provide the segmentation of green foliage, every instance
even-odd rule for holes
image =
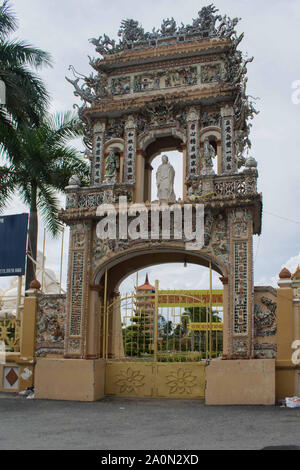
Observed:
[[[38,127],[32,127],[25,123],[20,124],[18,129],[6,129],[2,136],[3,140],[2,154],[4,163],[0,168],[0,209],[3,209],[11,197],[18,192],[29,207],[35,204],[40,211],[48,230],[55,236],[62,225],[57,216],[60,205],[57,195],[57,191],[63,192],[68,183],[69,178],[74,174],[78,174],[83,180],[88,180],[89,168],[76,148],[68,146],[68,140],[78,137],[81,133],[77,126],[77,118],[70,112],[53,116],[45,116]],[[33,194],[36,194],[36,201],[33,200]]]
[[[152,316],[148,313],[141,311],[137,311],[132,318],[132,324],[125,328],[123,332],[125,343],[125,354],[128,356],[135,356],[139,357],[147,355],[152,354],[153,336],[153,320]]]
[[[0,141],[3,149],[3,132],[12,127],[16,127],[21,123],[25,122],[34,125],[38,125],[49,103],[49,95],[41,79],[37,76],[35,72],[44,66],[50,66],[52,61],[50,54],[19,40],[10,40],[9,35],[17,30],[17,21],[14,14],[11,9],[9,1],[5,0],[0,7],[0,77],[4,82],[6,86],[6,107],[0,106]]]

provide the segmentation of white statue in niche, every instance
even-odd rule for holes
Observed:
[[[162,155],[162,164],[158,167],[156,175],[157,193],[159,201],[175,202],[176,198],[174,191],[174,185],[175,171],[173,167],[169,162],[167,155]]]
[[[201,150],[202,162],[202,167],[201,174],[204,175],[213,175],[214,173],[213,167],[213,163],[212,159],[216,157],[216,153],[214,147],[209,143],[209,139],[206,137],[204,140],[204,146],[202,152]]]

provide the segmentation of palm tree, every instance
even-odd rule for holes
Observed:
[[[4,81],[6,88],[6,107],[0,106],[0,144],[3,145],[1,136],[3,132],[15,125],[25,121],[38,125],[41,114],[47,107],[49,97],[42,80],[31,69],[39,70],[43,65],[51,65],[51,58],[48,53],[27,44],[23,41],[11,40],[8,39],[9,35],[17,29],[17,21],[12,11],[8,0],[5,0],[0,7],[0,79]]]
[[[83,161],[78,150],[68,145],[70,140],[82,135],[77,119],[73,113],[68,112],[63,114],[47,115],[43,118],[38,126],[30,126],[26,123],[19,124],[18,128],[12,128],[2,135],[5,152],[1,149],[4,165],[0,166],[0,209],[3,209],[12,196],[17,192],[29,207],[29,250],[33,259],[36,260],[37,254],[38,219],[38,211],[42,216],[46,227],[54,237],[60,231],[62,224],[58,217],[59,201],[57,191],[63,192],[71,176],[77,174],[83,181],[87,181],[89,170],[87,163]],[[35,278],[35,265],[28,257],[26,275],[26,289],[28,289],[31,281]]]

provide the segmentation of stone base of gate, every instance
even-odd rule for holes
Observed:
[[[227,360],[225,361],[212,361],[210,365],[206,368],[206,388],[205,401],[206,405],[275,405],[275,360]]]
[[[37,361],[35,372],[35,398],[44,399],[82,401],[95,401],[104,397],[105,374],[105,361],[100,359],[96,360],[46,358],[42,358]]]

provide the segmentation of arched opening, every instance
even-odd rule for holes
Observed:
[[[175,171],[174,189],[176,200],[183,199],[183,175],[182,154],[178,152],[173,151],[169,152],[161,152],[158,156],[154,157],[151,163],[151,193],[144,198],[151,196],[151,201],[154,201],[158,199],[157,191],[156,174],[159,166],[161,165],[162,161],[161,159],[162,155],[167,155],[169,163],[171,164]]]
[[[169,130],[162,131],[158,133],[152,133],[143,138],[140,144],[144,165],[143,169],[138,165],[137,174],[137,187],[143,188],[140,200],[142,196],[143,201],[152,201],[157,199],[156,176],[157,169],[161,163],[161,155],[166,154],[171,164],[175,170],[175,181],[174,187],[176,200],[183,198],[186,192],[185,184],[186,160],[184,145],[184,136],[174,134]]]
[[[207,268],[211,265],[212,270],[222,277],[227,277],[227,269],[223,263],[218,259],[201,252],[186,250],[184,248],[176,247],[171,248],[162,246],[158,248],[149,249],[149,247],[141,248],[124,253],[121,253],[110,261],[104,264],[94,272],[93,280],[93,284],[104,286],[104,280],[106,269],[109,277],[107,296],[113,295],[114,292],[118,291],[121,284],[128,276],[139,270],[145,269],[154,266],[173,263],[179,263],[184,270],[184,265],[195,265],[202,266]]]
[[[221,129],[216,126],[208,126],[210,127],[203,128],[200,132],[200,148],[202,149],[204,144],[204,140],[208,137],[209,144],[214,148],[216,156],[213,161],[213,169],[216,174],[222,174],[221,147]]]
[[[136,295],[131,292],[125,293],[124,286],[131,275],[131,281],[136,276],[136,272],[141,270],[144,275],[146,269],[161,282],[161,287],[167,289],[165,306],[160,303],[156,312],[157,316],[164,325],[172,325],[172,330],[165,332],[163,342],[153,334],[153,325],[151,332],[152,344],[151,348],[156,346],[156,357],[153,350],[144,352],[148,358],[155,361],[166,360],[169,343],[172,339],[172,357],[169,361],[203,360],[208,357],[209,349],[213,352],[212,358],[223,353],[223,328],[226,329],[226,300],[221,314],[210,304],[211,292],[221,295],[221,304],[223,308],[223,298],[226,299],[225,286],[223,296],[223,286],[219,279],[227,276],[227,269],[219,259],[205,253],[189,251],[179,247],[166,247],[162,246],[151,249],[145,246],[125,253],[121,253],[113,259],[100,267],[94,272],[93,283],[102,293],[102,308],[95,307],[101,317],[99,321],[100,329],[100,335],[106,345],[101,356],[113,359],[123,359],[127,357],[125,353],[124,339],[128,332],[135,328],[133,318],[138,316],[138,312]],[[174,286],[178,290],[190,289],[195,292],[185,294],[186,304],[174,305]],[[154,305],[153,295],[161,295],[159,286],[154,292],[150,289],[143,298],[143,309],[145,302],[153,311]],[[209,333],[209,328],[203,329],[203,324],[214,323],[221,322],[219,340],[215,334]],[[188,317],[190,324],[200,324],[195,328],[202,329],[202,333],[197,332],[192,334],[187,323],[182,320]],[[210,265],[213,273],[212,291],[209,290],[209,269]],[[201,301],[195,298],[201,294],[201,289],[206,291]],[[187,360],[181,353],[185,347],[185,354],[190,354]],[[130,352],[134,356],[136,351],[135,346]],[[132,286],[134,290],[138,281]],[[139,325],[142,330],[145,324]],[[167,282],[168,276],[172,282]],[[177,285],[173,282],[177,278]],[[201,282],[196,281],[202,278]],[[181,348],[183,342],[185,346]]]
[[[122,281],[119,287],[120,294],[119,301],[123,343],[122,354],[126,359],[141,358],[151,360],[153,356],[153,346],[156,337],[154,330],[157,323],[157,362],[192,362],[218,358],[223,352],[223,285],[216,271],[212,273],[211,291],[209,292],[210,278],[210,271],[202,266],[185,263],[183,265],[179,263],[165,264],[149,267],[130,275]],[[157,291],[157,308],[155,309],[154,295]],[[212,296],[211,303],[209,297],[210,292]],[[210,332],[210,325],[214,329]]]

